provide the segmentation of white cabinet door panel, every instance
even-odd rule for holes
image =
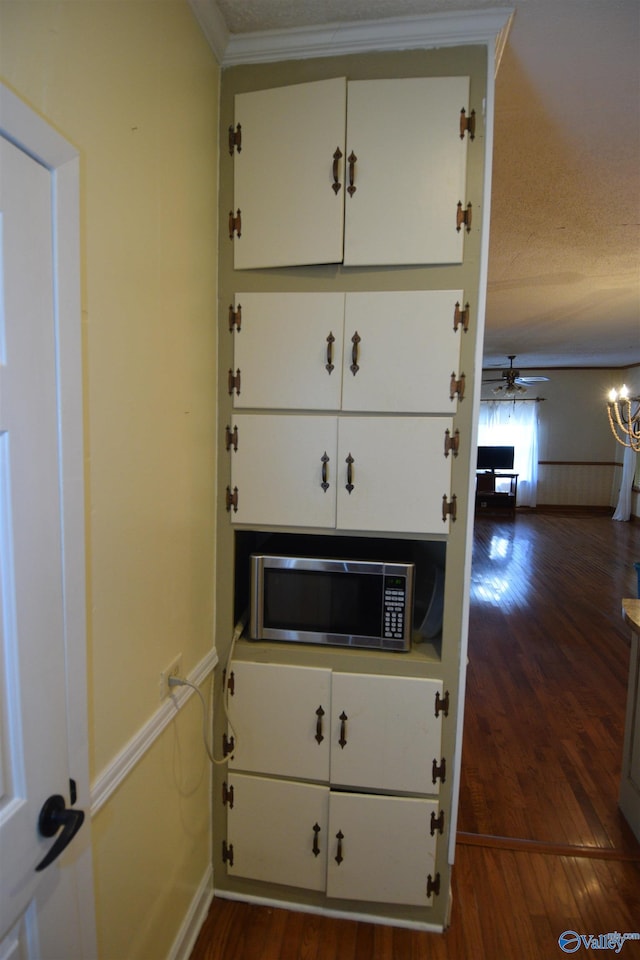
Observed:
[[[229,784],[233,789],[233,805],[228,808],[227,844],[233,847],[233,864],[228,866],[229,875],[317,890],[325,890],[328,835],[327,829],[329,794],[328,787],[230,773]]]
[[[344,145],[346,118],[346,78],[337,78],[235,95],[235,122],[241,124],[242,148],[234,157],[234,215],[239,209],[242,221],[241,236],[234,239],[234,265],[236,269],[335,262],[341,262],[343,254],[344,187],[334,193],[332,171],[334,151],[339,147],[343,155],[339,165],[340,182],[344,168]]]
[[[311,409],[339,410],[341,399],[342,354],[344,311],[344,293],[283,293],[267,294],[245,293],[236,295],[236,310],[241,305],[242,315],[241,329],[234,332],[234,371],[241,370],[241,393],[234,396],[234,408]]]
[[[464,293],[460,290],[348,293],[346,297],[344,346],[342,408],[346,411],[374,411],[434,414],[455,414],[458,400],[450,398],[450,383],[452,371],[458,376],[461,331],[454,332],[453,319],[456,302],[462,303]],[[357,371],[353,371],[354,350],[357,355]],[[354,345],[353,338],[357,335],[361,339]]]
[[[438,691],[442,697],[442,681],[430,679],[334,673],[332,691],[330,779],[333,785],[408,793],[435,794],[439,791],[440,781],[433,783],[433,760],[441,761],[441,716],[435,717],[435,698]]]
[[[327,871],[327,893],[329,897],[356,899],[378,902],[429,905],[432,897],[427,897],[427,877],[435,875],[436,835],[431,836],[431,812],[438,813],[438,803],[423,799],[388,797],[361,794],[331,793],[329,823],[330,842]]]
[[[337,420],[335,416],[263,415],[238,414],[232,418],[232,428],[238,428],[238,450],[231,450],[231,488],[238,488],[238,509],[231,512],[232,522],[254,524],[335,527]],[[326,476],[327,489],[323,489],[323,476]],[[330,459],[323,464],[324,455]]]
[[[450,496],[451,474],[451,455],[444,457],[445,430],[452,432],[452,418],[428,417],[341,417],[339,425],[337,496],[337,525],[340,529],[426,533],[449,533],[449,521],[442,518],[442,495]],[[347,457],[352,457],[351,473],[353,490],[347,490]]]
[[[467,138],[459,139],[460,108],[468,109],[469,77],[431,77],[348,82],[348,102],[347,153],[356,155],[354,193],[345,197],[345,265],[436,263],[462,263],[464,230],[456,230],[456,213],[458,201],[465,205]]]
[[[331,680],[331,672],[324,669],[233,661],[233,695],[228,697],[229,717],[236,743],[228,767],[241,770],[328,782],[329,775]],[[319,707],[322,711],[321,715],[316,714]]]

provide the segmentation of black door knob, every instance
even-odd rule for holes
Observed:
[[[82,825],[85,816],[83,811],[66,807],[65,798],[61,795],[52,795],[44,803],[39,815],[38,828],[40,835],[44,837],[53,837],[62,826],[62,830],[57,839],[41,862],[35,867],[36,871],[42,871],[54,861],[63,851],[71,841]]]

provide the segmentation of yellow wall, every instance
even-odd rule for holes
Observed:
[[[216,181],[219,68],[185,0],[65,0],[0,0],[0,78],[79,149],[81,164],[81,230],[86,479],[87,584],[91,774],[94,781],[159,708],[158,674],[179,652],[187,674],[212,647],[215,522],[216,274]],[[166,956],[187,904],[210,862],[209,771],[204,764],[198,701],[193,698],[101,810],[93,823],[100,956],[124,958],[120,945],[128,940],[127,960]],[[140,932],[131,938],[133,903]]]

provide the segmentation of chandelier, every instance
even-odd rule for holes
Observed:
[[[640,397],[630,397],[627,387],[623,385],[619,390],[613,389],[609,392],[607,408],[609,422],[615,439],[624,446],[632,448],[635,452],[640,452]]]

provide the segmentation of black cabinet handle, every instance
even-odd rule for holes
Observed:
[[[43,870],[51,864],[65,849],[79,830],[83,823],[85,815],[83,811],[66,807],[63,795],[52,795],[44,803],[39,815],[38,828],[40,835],[47,838],[55,835],[61,827],[63,828],[57,839],[44,858],[34,869],[39,872]]]

